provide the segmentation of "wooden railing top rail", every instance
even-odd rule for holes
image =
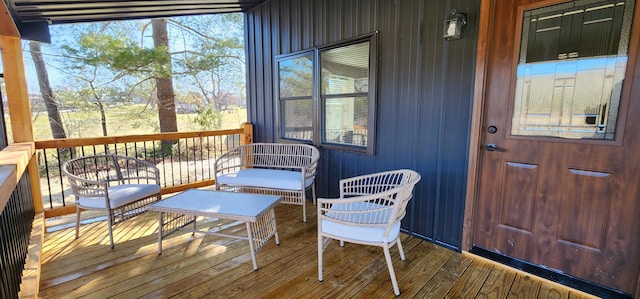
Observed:
[[[23,174],[26,170],[30,160],[35,152],[34,143],[28,142],[30,143],[18,143],[9,145],[0,152],[0,213],[3,211],[16,186]]]
[[[100,145],[121,143],[134,142],[154,141],[161,140],[176,140],[182,138],[193,138],[202,137],[221,136],[235,134],[241,134],[245,131],[241,128],[235,129],[208,131],[180,132],[135,135],[117,136],[82,138],[50,139],[52,140],[40,140],[35,142],[35,149],[42,149],[65,148],[70,147]]]

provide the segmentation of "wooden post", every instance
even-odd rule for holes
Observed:
[[[241,135],[240,141],[240,145],[249,144],[253,142],[253,128],[252,124],[248,122],[245,122],[240,125],[241,129],[243,129],[243,133]]]
[[[22,54],[21,39],[16,36],[8,36],[0,35],[0,51],[2,59],[7,98],[10,116],[13,139],[13,143],[30,142],[34,142],[34,137],[33,126],[31,118],[31,110],[26,80],[24,65],[24,59]],[[28,170],[30,178],[32,195],[34,203],[35,213],[43,212],[42,203],[42,196],[40,188],[39,173],[37,162],[34,155],[30,160]]]

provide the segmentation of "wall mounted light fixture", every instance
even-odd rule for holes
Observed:
[[[466,24],[467,19],[466,14],[462,13],[457,13],[455,9],[452,9],[450,15],[444,22],[444,27],[443,38],[446,40],[452,40],[461,38],[463,29]]]

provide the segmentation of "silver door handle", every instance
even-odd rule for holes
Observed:
[[[487,144],[485,148],[487,151],[494,152],[492,151],[501,152],[506,152],[506,150],[498,147],[494,144],[490,143],[491,144]]]

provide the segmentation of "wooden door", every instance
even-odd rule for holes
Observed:
[[[501,0],[493,2],[489,39],[487,43],[487,69],[484,93],[484,109],[481,158],[473,242],[473,246],[521,260],[629,294],[636,292],[640,259],[640,65],[638,54],[640,21],[638,5],[630,1],[569,1]],[[612,26],[624,32],[613,33]]]

